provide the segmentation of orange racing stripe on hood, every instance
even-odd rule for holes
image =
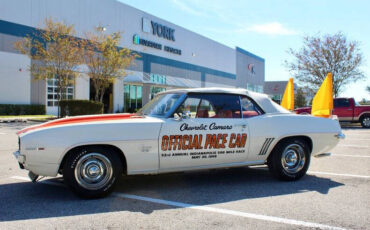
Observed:
[[[79,116],[59,119],[45,123],[20,130],[17,134],[18,135],[25,133],[29,131],[43,128],[56,126],[72,124],[81,123],[93,122],[102,121],[117,120],[124,119],[139,118],[143,118],[142,116],[138,116],[135,114],[110,114],[106,115],[99,115],[83,116]]]

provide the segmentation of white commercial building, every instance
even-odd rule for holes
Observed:
[[[62,20],[68,24],[74,24],[78,37],[83,37],[84,32],[92,30],[98,26],[105,27],[105,34],[122,30],[123,36],[119,46],[135,51],[140,55],[128,69],[128,75],[117,80],[108,91],[105,98],[106,110],[113,112],[131,111],[148,102],[155,93],[169,88],[188,87],[210,87],[214,86],[247,88],[254,91],[262,92],[265,78],[265,64],[264,59],[238,47],[234,49],[219,43],[167,21],[117,1],[111,0],[102,1],[98,0],[14,0],[0,2],[0,104],[45,104],[48,113],[56,113],[56,98],[53,81],[33,80],[28,70],[32,60],[16,51],[13,46],[14,42],[28,35],[32,35],[36,28],[42,28],[45,18],[50,17],[56,20]],[[67,90],[68,97],[76,99],[91,99],[93,93],[90,89],[90,82],[86,74],[80,73],[73,86]]]

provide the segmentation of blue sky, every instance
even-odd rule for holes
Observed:
[[[344,33],[349,40],[358,40],[365,58],[362,68],[367,78],[363,81],[349,85],[341,96],[354,97],[358,100],[365,98],[370,99],[370,94],[365,91],[365,87],[370,84],[370,1],[362,0],[332,0],[328,1],[310,0],[253,0],[170,0],[119,0],[122,2],[205,36],[233,48],[238,46],[264,58],[266,71],[265,77],[266,81],[279,80],[289,80],[290,75],[283,64],[284,60],[289,60],[290,56],[286,52],[289,48],[298,49],[302,46],[302,39],[304,35],[332,34],[340,31]]]

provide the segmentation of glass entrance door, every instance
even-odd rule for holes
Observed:
[[[127,84],[125,85],[124,86],[124,112],[128,112],[132,113],[135,112],[142,107],[142,86],[140,85]]]

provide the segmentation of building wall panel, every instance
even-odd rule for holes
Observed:
[[[87,74],[78,74],[80,75],[76,77],[75,81],[75,85],[74,98],[76,99],[85,100],[89,100],[90,98],[90,89],[89,91],[90,85],[90,80]]]
[[[31,80],[30,73],[28,70],[30,63],[30,59],[24,55],[5,52],[0,52],[0,104],[30,104],[31,100]]]
[[[100,25],[106,27],[106,33],[122,31],[123,35],[120,46],[129,48],[134,50],[189,63],[235,74],[235,50],[222,44],[167,21],[127,5],[114,0],[81,0],[77,1],[73,0],[65,0],[61,1],[49,0],[14,0],[10,1],[0,1],[0,9],[5,9],[0,16],[0,19],[34,27],[43,27],[44,18],[51,17],[56,20],[62,20],[69,24],[75,25],[77,35],[81,37],[86,31],[90,31]],[[169,40],[142,31],[142,18],[144,17],[171,28],[175,29],[175,41]],[[181,49],[183,54],[177,55],[161,50],[133,44],[133,35],[137,33],[140,37],[172,47]]]
[[[236,71],[237,79],[236,84],[240,87],[247,88],[247,84],[258,85],[262,86],[262,90],[264,85],[265,77],[265,61],[261,58],[242,49],[237,47],[236,52]]]

